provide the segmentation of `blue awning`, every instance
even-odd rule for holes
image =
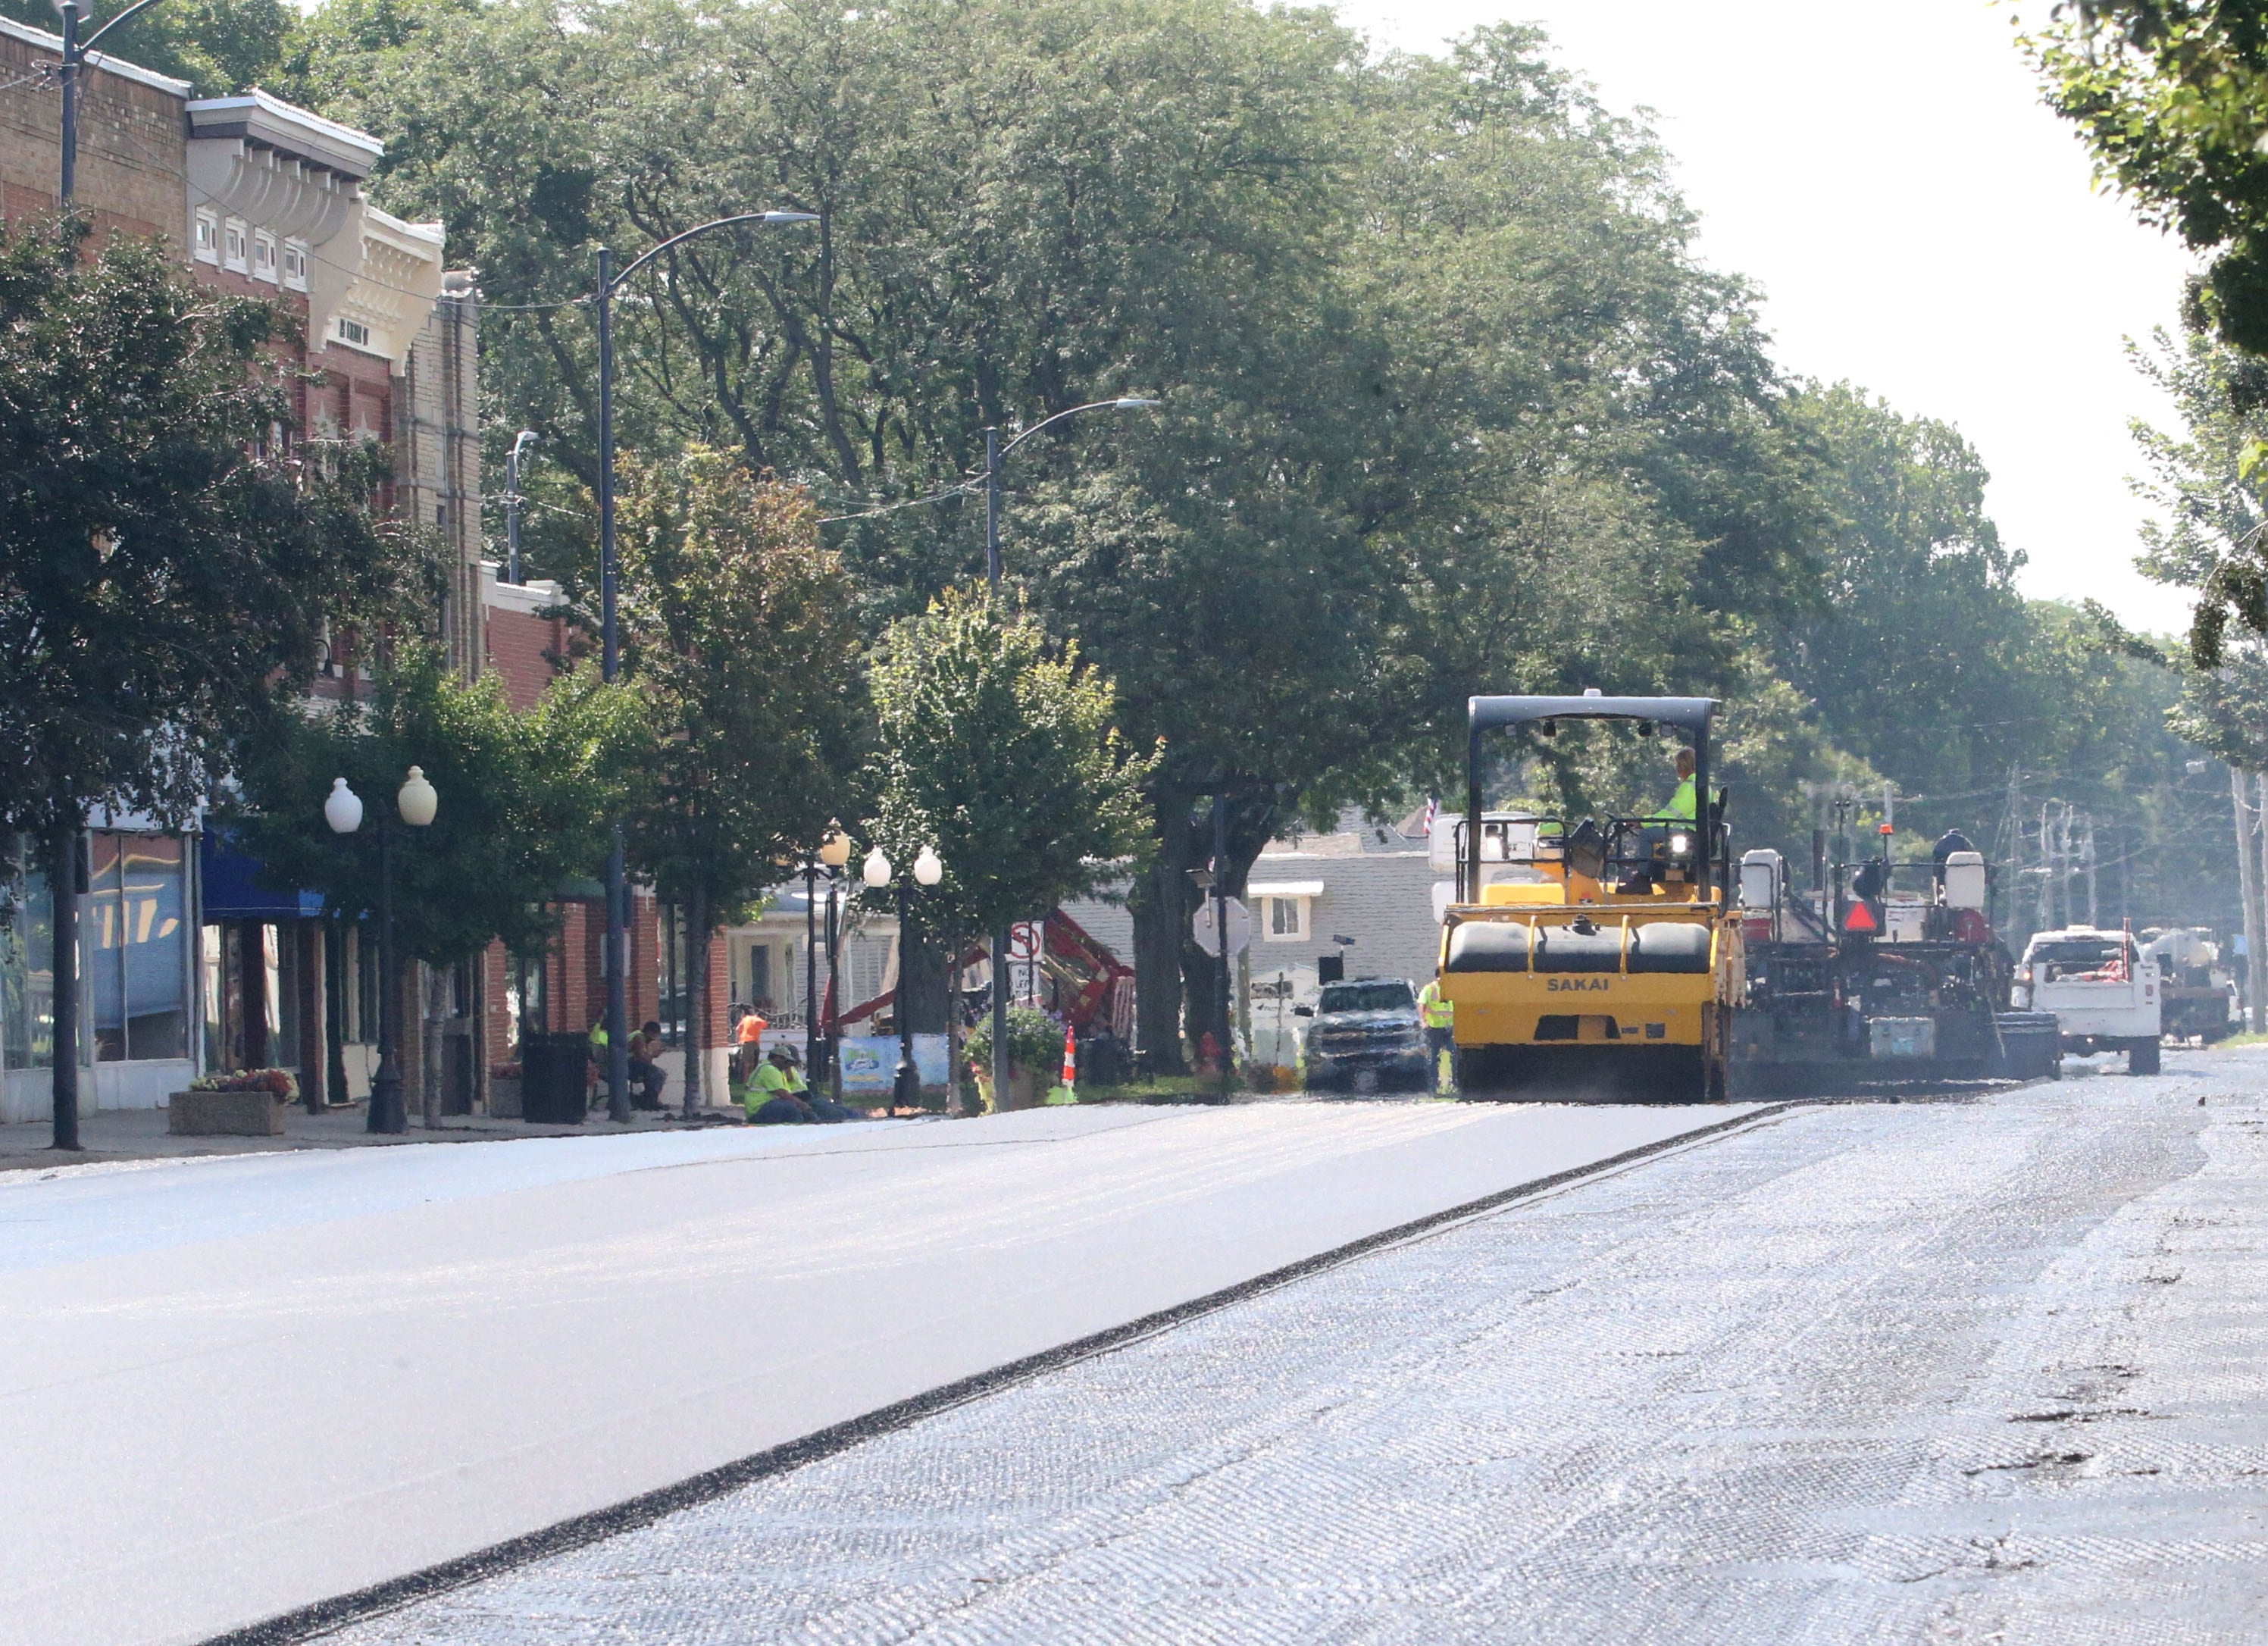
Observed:
[[[284,920],[320,916],[324,902],[320,893],[303,889],[296,891],[271,889],[265,868],[256,859],[231,848],[225,834],[210,829],[200,838],[201,919],[207,921],[243,919]]]

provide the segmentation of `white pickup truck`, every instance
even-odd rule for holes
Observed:
[[[2122,931],[2075,927],[2035,934],[2015,971],[2011,1003],[2016,1008],[2056,1014],[2064,1049],[2076,1052],[2124,1051],[2130,1074],[2153,1074],[2160,1070],[2162,1005],[2157,962],[2140,952],[2131,935]]]

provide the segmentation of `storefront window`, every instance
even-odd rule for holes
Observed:
[[[52,904],[45,875],[28,869],[18,880],[16,897],[4,931],[0,931],[0,1055],[9,1069],[51,1067],[53,1056]]]
[[[187,980],[182,948],[186,916],[182,841],[177,837],[135,835],[122,837],[121,914],[128,1019],[128,1056],[138,1060],[176,1059],[188,1056]]]
[[[187,1056],[186,982],[183,950],[182,843],[175,837],[98,832],[91,838],[89,889],[84,908],[82,945],[90,1015],[97,1061],[147,1060]]]
[[[88,893],[82,912],[82,966],[86,985],[86,1006],[92,1030],[97,1062],[122,1061],[127,1058],[123,950],[126,928],[120,908],[121,836],[97,832],[91,838]]]

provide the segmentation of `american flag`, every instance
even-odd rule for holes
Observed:
[[[1438,801],[1436,797],[1429,795],[1420,834],[1430,840],[1432,827],[1438,814]]]

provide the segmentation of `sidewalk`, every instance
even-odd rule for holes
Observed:
[[[396,1135],[369,1133],[364,1106],[359,1103],[313,1115],[298,1105],[286,1110],[284,1136],[173,1136],[167,1132],[167,1110],[107,1111],[81,1117],[79,1153],[51,1149],[51,1125],[46,1120],[0,1126],[0,1172],[122,1161],[488,1140],[536,1137],[617,1136],[634,1132],[672,1131],[742,1123],[740,1108],[705,1108],[696,1120],[686,1121],[674,1105],[660,1112],[636,1112],[628,1125],[616,1126],[597,1111],[579,1127],[465,1115],[446,1117],[438,1128],[428,1132],[413,1111],[408,1132]]]

